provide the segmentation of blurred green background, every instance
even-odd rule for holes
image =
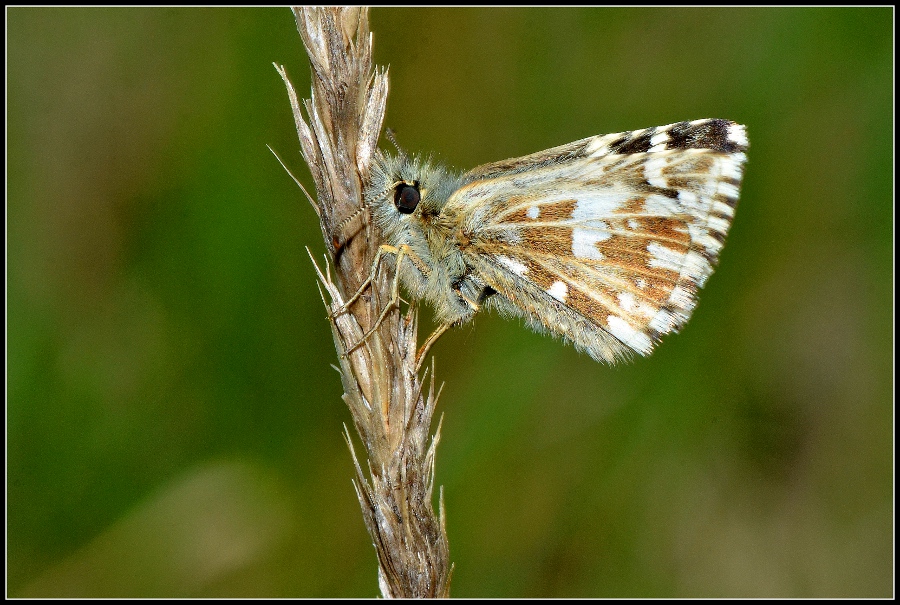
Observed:
[[[719,266],[683,334],[668,337],[652,357],[611,369],[510,321],[487,315],[443,337],[436,348],[438,379],[447,381],[438,411],[445,414],[436,477],[445,490],[455,596],[886,597],[893,593],[892,321],[893,9],[375,9],[371,13],[376,60],[392,69],[387,121],[403,145],[464,169],[599,134],[707,117],[727,118],[747,124],[751,146],[741,203]],[[339,432],[350,417],[342,401],[331,336],[305,247],[325,251],[313,210],[264,145],[271,144],[310,188],[284,88],[271,62],[284,63],[301,94],[309,90],[309,67],[288,9],[67,9],[7,8],[8,341],[7,516],[8,591],[11,596],[376,596],[376,560],[351,487],[351,459]]]

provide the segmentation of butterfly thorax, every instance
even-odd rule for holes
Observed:
[[[465,259],[462,248],[466,246],[469,238],[456,213],[444,211],[450,195],[464,183],[463,177],[425,159],[403,155],[399,156],[379,154],[376,158],[366,192],[366,198],[372,209],[375,221],[382,231],[387,244],[397,248],[406,247],[417,262],[403,262],[399,268],[401,282],[414,298],[426,298],[436,310],[436,320],[446,323],[460,323],[470,319],[478,307],[478,301],[485,287],[476,277]],[[403,196],[408,194],[410,198],[419,197],[414,209]]]

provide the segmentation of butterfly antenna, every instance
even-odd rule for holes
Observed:
[[[386,130],[385,134],[388,139],[394,146],[401,155],[406,156],[405,151],[401,147],[396,140],[394,131],[389,127]]]

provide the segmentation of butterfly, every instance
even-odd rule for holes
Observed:
[[[591,137],[526,156],[483,165],[460,174],[421,157],[376,153],[363,196],[385,240],[376,257],[372,274],[386,256],[395,256],[394,305],[399,301],[398,282],[414,297],[430,302],[441,325],[420,350],[420,358],[445,329],[468,322],[482,308],[492,309],[505,316],[520,317],[531,329],[559,337],[599,361],[612,364],[635,355],[649,355],[664,334],[678,331],[689,319],[697,301],[697,293],[713,271],[735,213],[748,145],[745,126],[724,119],[704,119],[620,133]],[[359,297],[367,283],[345,305]]]

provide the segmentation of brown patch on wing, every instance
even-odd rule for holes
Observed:
[[[732,197],[719,193],[717,193],[711,197],[713,202],[720,202],[727,205],[732,208],[736,207],[738,201],[738,197]],[[731,182],[735,179],[724,179],[724,181],[733,184],[735,184]],[[730,220],[731,220],[731,217],[725,217]]]
[[[628,261],[641,267],[639,274],[627,266],[622,266],[622,259],[595,261],[591,263],[580,261],[569,263],[561,269],[562,273],[567,274],[593,292],[599,292],[615,302],[619,292],[628,292],[636,297],[652,302],[657,306],[666,303],[678,278],[678,273],[656,267],[652,268],[648,266],[649,255],[641,256],[633,255]]]
[[[608,328],[607,318],[610,314],[610,310],[607,306],[592,298],[578,288],[574,288],[570,287],[567,295],[566,304],[573,308],[585,317],[589,318],[596,324],[604,328]]]
[[[527,278],[537,285],[541,289],[545,291],[558,279],[554,274],[546,269],[543,265],[532,260],[529,260],[525,263],[528,268]]]
[[[549,204],[544,204],[539,206],[540,212],[538,219],[543,222],[554,222],[567,220],[571,218],[576,207],[577,203],[577,199],[569,199]]]
[[[570,219],[578,201],[574,199],[564,200],[552,203],[540,203],[540,198],[531,198],[527,196],[512,196],[505,204],[505,208],[519,207],[505,215],[498,211],[498,216],[502,217],[503,222],[516,223],[541,222],[556,222]],[[537,217],[533,218],[527,214],[531,208],[537,208],[539,212]]]
[[[617,226],[635,232],[630,236],[641,240],[645,246],[649,239],[663,242],[670,248],[674,244],[686,247],[690,246],[691,237],[683,221],[659,216],[648,216],[646,217],[638,217],[623,221]],[[632,228],[628,223],[630,222],[637,225]]]
[[[647,275],[635,277],[631,281],[632,288],[631,292],[639,294],[643,298],[651,302],[657,307],[661,307],[667,303],[677,282],[667,279],[661,280]]]
[[[678,162],[673,162],[662,169],[661,173],[667,176],[681,174],[699,174],[706,175],[710,173],[718,156],[710,153],[700,153],[680,159]]]
[[[614,315],[627,321],[636,328],[645,327],[658,310],[666,304],[676,283],[677,276],[669,272],[667,276],[662,278],[645,275],[639,278],[627,272],[616,271],[613,267],[608,267],[599,275],[582,266],[569,262],[559,262],[549,259],[529,263],[528,278],[542,290],[546,292],[558,281],[567,285],[564,304],[599,326],[607,329],[609,316]],[[626,292],[638,307],[629,309],[622,308],[620,296]],[[637,279],[642,279],[642,286],[638,286]]]
[[[667,184],[668,188],[678,190],[690,190],[694,185],[696,180],[679,176],[677,177],[671,177],[667,178]],[[664,175],[667,170],[663,170]]]
[[[616,214],[644,214],[644,206],[646,202],[646,198],[642,196],[638,196],[629,199],[622,205],[613,212]]]
[[[614,236],[606,240],[596,243],[596,247],[604,257],[602,264],[619,273],[631,273],[641,276],[648,276],[674,283],[679,276],[678,272],[658,267],[650,267],[650,260],[654,257],[647,249],[648,239],[628,236]],[[689,248],[689,241],[683,243],[677,242],[667,242],[666,247],[670,248],[680,254],[685,254]]]
[[[556,281],[564,281],[569,288],[569,296],[581,286],[615,307],[618,293],[625,291],[660,306],[667,301],[680,276],[679,271],[658,266],[650,266],[657,259],[647,248],[651,242],[659,242],[674,253],[684,256],[691,247],[690,237],[681,221],[662,217],[644,217],[629,220],[637,223],[636,228],[628,228],[628,235],[616,235],[593,244],[602,257],[598,259],[575,258],[572,249],[573,228],[567,226],[555,227],[542,226],[521,228],[522,242],[518,245],[504,247],[503,253],[524,263],[528,268],[527,279],[546,290]],[[612,231],[626,232],[626,220],[617,220]]]
[[[561,257],[572,257],[572,227],[555,227],[539,226],[541,227],[523,228],[522,233],[525,248],[538,254]]]

